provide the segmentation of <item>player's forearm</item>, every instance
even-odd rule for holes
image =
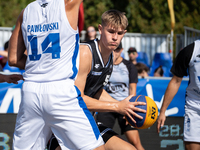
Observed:
[[[163,103],[161,108],[160,113],[165,113],[166,110],[169,105],[178,91],[179,88],[182,80],[182,78],[174,77],[173,77],[169,83],[165,93]]]
[[[14,66],[18,67],[22,69],[24,69],[25,64],[26,60],[26,55],[24,53],[26,49],[24,42],[23,36],[22,33],[21,25],[23,20],[23,14],[24,10],[22,10],[22,11],[18,18],[15,29],[14,30],[9,41],[8,54],[8,61],[10,66]]]
[[[2,82],[6,82],[5,79],[5,75],[1,74],[0,75],[0,84]]]
[[[14,66],[17,67],[21,69],[25,69],[25,67],[27,56],[24,54],[21,58],[16,60],[17,61],[13,61],[9,59],[9,64],[10,66]]]
[[[129,95],[134,95],[135,96],[136,95],[136,91],[137,85],[136,83],[130,83],[129,86]]]
[[[0,55],[4,57],[8,57],[8,52],[6,51],[0,51]]]
[[[113,98],[103,89],[99,90],[98,92],[94,97],[100,101],[113,102],[117,102],[117,100]]]
[[[23,54],[23,55],[19,61],[17,62],[16,67],[20,68],[21,69],[25,69],[26,59],[27,59],[27,55]]]
[[[87,107],[90,111],[103,112],[117,112],[118,105],[118,101],[116,102],[110,102],[100,101],[96,99],[89,97],[85,95],[83,96],[82,96]]]

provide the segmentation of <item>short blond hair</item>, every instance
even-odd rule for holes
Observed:
[[[102,26],[109,26],[109,25],[117,29],[117,28],[121,27],[124,31],[128,25],[128,21],[127,17],[126,17],[124,12],[121,12],[117,10],[109,10],[105,12],[104,12],[101,17]]]

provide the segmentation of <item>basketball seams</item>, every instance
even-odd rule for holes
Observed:
[[[129,125],[130,125],[136,128],[141,129],[145,129],[153,125],[157,119],[158,115],[158,109],[156,103],[155,104],[154,100],[147,96],[141,95],[137,95],[139,96],[135,96],[130,99],[130,102],[136,102],[140,101],[142,102],[146,102],[146,105],[142,105],[144,106],[139,105],[140,107],[137,108],[141,108],[146,110],[146,113],[144,113],[143,118],[140,123],[140,121],[139,118],[132,116],[137,122],[136,123],[132,122],[130,118],[127,116],[125,116],[126,121],[128,121]],[[137,114],[137,111],[136,112]],[[140,112],[139,113],[140,115]]]
[[[141,95],[140,95],[136,98],[135,102],[137,102],[137,101]]]
[[[137,127],[138,128],[135,122],[134,125],[134,126],[130,123],[129,122],[126,116],[125,117],[126,120],[130,126]],[[137,101],[141,95],[137,96],[137,97],[135,101],[136,103]],[[134,118],[135,120],[135,116],[131,116]]]
[[[149,108],[147,107],[148,105],[148,100],[146,99],[148,99],[145,95],[146,103],[146,112],[148,112]],[[145,124],[148,116],[147,117],[148,113],[146,113],[145,119],[143,123],[143,125]],[[141,129],[144,128],[145,128],[145,126],[142,126]]]
[[[136,98],[135,102],[137,102],[137,101],[141,95],[140,95]],[[135,122],[134,124],[137,129],[138,127],[136,123]],[[134,118],[135,120],[135,117]]]

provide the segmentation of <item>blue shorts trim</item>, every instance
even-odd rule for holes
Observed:
[[[72,57],[72,63],[73,67],[72,65],[73,74],[70,78],[70,79],[74,79],[76,76],[78,72],[78,70],[76,66],[76,62],[79,50],[79,34],[76,34],[76,40],[74,53]]]
[[[81,108],[82,108],[90,123],[93,129],[96,139],[98,140],[99,136],[100,136],[100,132],[93,117],[91,113],[88,109],[82,97],[81,98],[81,93],[79,89],[75,86],[75,88],[77,92],[78,96],[77,99],[79,100],[79,104]]]

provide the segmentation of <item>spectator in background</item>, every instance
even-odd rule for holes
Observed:
[[[149,69],[145,64],[141,63],[138,63],[134,66],[136,67],[138,72],[138,77],[139,75],[142,79],[143,78],[150,76],[148,75]]]
[[[9,41],[7,41],[6,43],[5,41],[4,47],[4,51],[0,51],[0,63],[1,71],[2,71],[7,62],[8,56],[8,49]]]
[[[137,60],[135,59],[139,56],[138,55],[136,48],[132,47],[131,46],[128,50],[129,61],[131,61],[135,66],[137,64]]]
[[[120,56],[123,50],[121,42],[120,44],[116,50],[115,49],[113,53],[114,57],[113,60],[114,64],[113,67],[113,71],[110,78],[108,83],[105,88],[109,95],[115,99],[119,101],[123,100],[125,98],[130,95],[136,95],[136,88],[138,80],[137,71],[135,67],[131,62],[124,59]],[[112,129],[114,125],[117,118],[119,125],[121,129],[121,134],[125,134],[129,142],[136,147],[137,150],[144,150],[144,149],[141,143],[139,133],[137,129],[130,126],[123,117],[125,116],[115,112],[99,112],[97,115],[97,122],[103,123],[103,125]]]
[[[94,26],[89,26],[87,29],[86,33],[86,37],[85,41],[88,41],[96,39],[96,31]]]
[[[154,77],[163,77],[164,72],[161,65],[160,67],[159,65],[159,67],[155,69],[154,73]]]

